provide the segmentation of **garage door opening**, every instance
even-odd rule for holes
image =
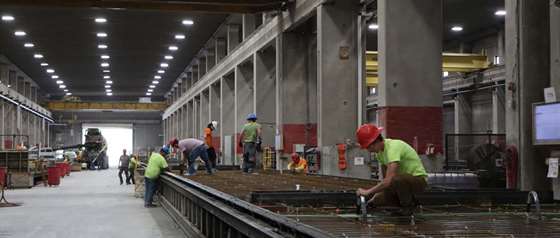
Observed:
[[[132,124],[83,124],[82,126],[83,132],[82,130],[84,136],[88,128],[96,128],[100,129],[101,133],[105,139],[107,144],[107,154],[109,163],[109,167],[114,168],[118,167],[119,158],[122,154],[122,150],[125,149],[127,150],[127,154],[131,154],[133,147],[133,128]],[[85,144],[85,136],[82,139]]]

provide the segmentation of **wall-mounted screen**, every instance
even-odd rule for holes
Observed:
[[[555,103],[551,103],[533,104],[533,140],[535,145],[560,145],[560,102]]]

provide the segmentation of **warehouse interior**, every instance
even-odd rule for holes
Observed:
[[[99,0],[4,0],[0,2],[0,211],[0,237],[191,237],[560,237],[560,181],[557,174],[560,155],[560,52],[560,0],[217,0],[213,1]],[[425,185],[402,184],[393,176],[422,178]],[[377,204],[375,199],[393,192],[396,205]],[[153,179],[150,173],[160,155],[165,164]],[[360,135],[367,127],[376,133],[366,144]],[[411,174],[408,158],[413,157],[422,173]],[[409,152],[390,153],[396,140]],[[154,182],[154,205],[148,198]],[[380,139],[385,147],[374,149]],[[304,169],[295,168],[304,161]]]

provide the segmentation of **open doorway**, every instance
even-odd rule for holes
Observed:
[[[107,152],[109,167],[114,168],[118,167],[119,159],[123,149],[126,149],[128,154],[132,153],[133,146],[133,128],[132,124],[82,124],[83,135],[85,135],[88,128],[99,128],[103,137],[105,138],[107,145]],[[81,139],[85,142],[85,138],[85,137]]]

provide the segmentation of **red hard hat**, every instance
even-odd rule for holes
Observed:
[[[169,141],[170,146],[174,147],[178,146],[178,139],[176,138],[174,138]]]
[[[357,140],[360,145],[361,149],[365,149],[378,138],[381,133],[383,129],[372,124],[362,124],[358,129],[356,133]]]
[[[300,157],[299,156],[297,153],[292,153],[291,157],[292,161],[296,161],[299,160]]]

